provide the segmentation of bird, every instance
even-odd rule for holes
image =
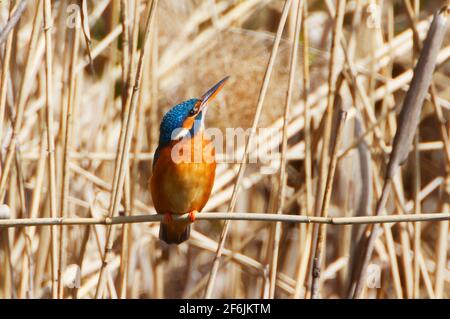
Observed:
[[[195,215],[203,209],[209,199],[214,183],[216,165],[215,156],[215,149],[212,142],[205,134],[205,118],[207,110],[212,101],[223,87],[230,76],[226,76],[199,98],[195,98],[184,101],[172,107],[163,117],[160,124],[160,132],[158,145],[155,151],[152,167],[152,175],[150,179],[150,190],[156,212],[164,215],[163,220],[160,225],[159,238],[168,244],[179,244],[189,239],[191,224],[195,219]],[[172,215],[189,214],[189,220],[183,221],[174,221]]]

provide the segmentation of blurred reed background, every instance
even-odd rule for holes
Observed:
[[[336,1],[266,0],[115,0],[83,1],[18,0],[0,2],[1,49],[0,134],[2,160],[0,186],[1,218],[100,217],[114,214],[135,215],[155,213],[147,183],[151,173],[152,155],[157,145],[160,118],[172,105],[199,95],[226,75],[232,76],[208,113],[207,126],[220,128],[272,128],[277,134],[272,140],[257,130],[251,143],[274,152],[269,162],[248,164],[238,179],[239,163],[218,163],[214,191],[204,211],[228,211],[231,199],[236,212],[320,215],[328,164],[340,114],[328,110],[344,109],[347,113],[340,144],[335,150],[337,163],[326,214],[331,217],[373,215],[381,190],[402,104],[433,15],[447,1],[387,0]],[[158,223],[140,223],[114,226],[111,233],[105,225],[21,227],[0,228],[0,297],[5,298],[224,298],[308,298],[311,294],[314,245],[318,234],[313,225],[246,221],[231,221],[216,277],[210,275],[224,221],[196,221],[189,242],[169,247],[158,240]],[[432,88],[423,105],[413,150],[395,178],[386,206],[386,214],[450,212],[450,125],[448,121],[450,112],[450,40],[448,31],[437,58]],[[449,298],[450,282],[448,251],[449,221],[436,222],[382,224],[382,233],[376,240],[367,279],[360,296],[371,298]],[[353,295],[364,225],[345,226],[327,225],[318,293],[324,298],[345,298]],[[234,150],[240,160],[245,147]]]

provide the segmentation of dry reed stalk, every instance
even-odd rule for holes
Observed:
[[[414,226],[414,278],[413,297],[417,299],[420,298],[420,265],[419,256],[422,254],[421,249],[421,223],[415,223]],[[414,164],[415,168],[414,173],[414,211],[417,215],[421,213],[421,204],[419,196],[421,185],[421,173],[419,145],[419,133],[418,131],[415,137],[414,150]]]
[[[336,129],[332,145],[331,155],[325,187],[323,201],[320,216],[327,217],[331,195],[332,183],[333,183],[335,170],[337,163],[338,157],[337,155],[341,140],[342,133],[347,114],[345,111],[339,111],[338,124]],[[322,224],[319,229],[317,237],[317,242],[315,250],[312,268],[311,298],[316,300],[319,296],[320,279],[322,266],[322,259],[326,257],[322,255],[325,248],[326,225]]]
[[[198,220],[232,220],[255,221],[296,223],[317,224],[344,225],[374,224],[387,223],[414,222],[437,221],[445,221],[450,219],[450,213],[442,213],[404,214],[373,216],[337,217],[311,216],[282,214],[278,214],[243,212],[236,212],[232,214],[221,212],[203,212],[198,216]],[[130,223],[138,223],[163,222],[163,216],[157,214],[143,215],[104,217],[53,218],[51,217],[45,218],[25,218],[0,220],[0,227],[4,227],[8,228],[13,227],[38,226],[71,225],[114,225]],[[190,218],[188,214],[174,216],[174,221],[186,221]]]
[[[3,231],[1,232],[4,249],[6,253],[5,256],[5,264],[3,269],[5,269],[4,293],[5,298],[9,296],[12,299],[16,298],[16,293],[14,285],[15,282],[14,269],[11,259],[11,244],[9,238],[8,231]],[[10,278],[8,279],[5,278]]]
[[[120,11],[122,27],[122,57],[121,61],[122,75],[122,110],[123,112],[122,119],[127,118],[126,109],[127,111],[127,103],[129,95],[129,88],[132,87],[131,84],[132,73],[134,69],[134,64],[133,64],[135,53],[130,49],[129,30],[129,24],[128,3],[125,1],[120,1]],[[127,263],[128,249],[127,245],[128,235],[128,228],[125,224],[122,229],[121,248],[119,272],[119,294],[120,298],[126,297],[126,288],[127,284],[126,281]],[[130,180],[127,176],[124,187],[125,201],[125,214],[129,215],[132,208],[132,201],[129,197],[134,198],[132,191],[128,191],[130,187]],[[140,20],[135,18],[135,22]],[[135,6],[137,9],[137,5],[135,1]],[[130,63],[130,57],[131,56],[132,60]],[[124,121],[122,126],[125,127]],[[118,153],[116,157],[120,156]]]
[[[119,180],[120,171],[123,159],[122,151],[124,147],[130,112],[132,92],[133,88],[132,82],[132,73],[134,70],[134,55],[130,59],[129,44],[129,36],[126,18],[124,18],[122,22],[122,45],[124,46],[122,49],[122,79],[123,83],[122,88],[122,112],[121,116],[122,122],[116,156],[115,169],[114,173],[112,194],[110,202],[110,214],[112,215],[116,201],[117,191]],[[130,205],[130,188],[129,167],[124,168],[129,172],[125,174],[123,189],[125,211],[129,213]],[[121,17],[124,13],[123,10],[127,10],[126,6],[122,6],[123,2],[120,3]],[[112,19],[117,15],[118,8],[114,5],[113,10],[114,13]],[[111,56],[111,68],[113,68],[113,62],[114,53]],[[110,83],[113,91],[114,83]],[[107,238],[109,238],[110,229],[109,228]],[[114,26],[115,21],[111,22]]]
[[[432,80],[430,84],[430,89],[431,101],[439,123],[440,132],[444,145],[447,162],[448,167],[450,168],[450,140],[445,125],[446,121],[443,114],[442,108],[439,102],[439,98],[437,95],[436,87],[433,80]],[[413,31],[414,45],[415,52],[420,53],[423,45],[418,32],[417,27],[417,18],[412,7],[411,3],[407,0],[403,0],[403,3],[406,9],[408,20]]]
[[[122,73],[122,92],[124,92],[122,99],[122,109],[125,110],[125,107],[128,94],[127,95],[128,89],[128,82],[129,84],[128,73],[128,68],[130,65],[130,59],[129,38],[128,4],[125,0],[121,0],[120,3],[121,20],[122,26],[122,57],[121,61]]]
[[[79,0],[79,6],[80,10],[79,10],[81,21],[81,28],[83,32],[84,37],[90,65],[92,73],[95,74],[95,70],[94,70],[92,53],[91,46],[91,40],[89,24],[89,17],[88,13],[87,0]]]
[[[404,278],[406,294],[405,294],[408,299],[414,298],[414,266],[413,261],[411,257],[411,253],[413,250],[412,246],[414,238],[414,234],[408,230],[408,225],[399,225],[400,233],[400,244],[402,251],[401,255],[403,268],[402,273],[404,274]],[[402,198],[400,202],[400,206],[402,206],[404,202],[402,185],[394,182],[395,188],[394,187],[396,198]],[[401,181],[396,177],[395,180]],[[402,212],[404,210],[399,210]]]
[[[91,52],[91,57],[93,61],[96,58],[114,42],[120,35],[122,31],[122,27],[121,26],[117,26],[105,37],[93,48]],[[87,60],[79,62],[76,68],[76,73],[78,73],[82,71],[86,66],[90,65],[90,61],[88,58]]]
[[[281,38],[287,18],[290,6],[291,6],[292,0],[286,0],[283,8],[282,15],[279,22],[276,35],[268,63],[259,95],[253,122],[249,136],[244,149],[243,160],[239,166],[239,170],[227,211],[231,213],[233,212],[236,204],[238,192],[246,169],[246,160],[249,154],[249,146],[252,145],[253,141],[261,114],[264,101],[267,91],[270,79],[277,54]],[[211,298],[222,252],[228,232],[229,226],[229,222],[225,222],[222,231],[217,249],[210,272],[207,286],[205,290],[204,298]]]
[[[32,54],[36,48],[37,40],[39,35],[38,31],[38,27],[41,21],[42,17],[39,13],[39,6],[37,6],[32,29],[30,42],[25,61],[24,71],[17,101],[18,104],[11,138],[8,148],[6,156],[4,160],[0,182],[0,198],[2,202],[5,195],[7,182],[13,159],[14,160],[17,141],[17,136],[22,125],[26,100],[28,92],[26,92],[28,88],[26,79],[28,78],[30,70],[30,65]]]
[[[373,188],[372,184],[375,180],[376,187],[378,187],[378,179],[373,179],[373,171],[377,169],[372,167],[372,160],[369,146],[364,139],[365,133],[362,135],[363,127],[363,123],[359,114],[356,114],[354,120],[354,132],[356,136],[360,136],[355,140],[360,142],[357,143],[357,150],[360,164],[361,188],[360,198],[357,205],[356,212],[356,216],[368,216],[372,207]],[[346,275],[346,289],[349,290],[352,282],[352,277],[354,273],[355,264],[357,264],[358,258],[357,253],[359,244],[361,240],[363,231],[362,227],[352,227],[350,237],[348,239],[351,243],[349,248],[349,256],[350,260],[347,274]],[[387,245],[388,252],[391,252],[392,245],[389,244],[392,242],[387,239]],[[351,96],[355,104],[356,103],[355,98],[356,95],[354,91]],[[338,155],[339,158],[347,152],[345,151]],[[393,257],[390,253],[388,257]],[[377,124],[381,123],[377,120]],[[355,142],[351,145],[351,146],[355,145]]]
[[[48,168],[49,190],[50,214],[52,217],[56,217],[58,213],[57,211],[56,192],[56,175],[55,152],[55,143],[53,135],[53,87],[52,83],[53,79],[52,72],[52,38],[51,31],[52,29],[51,4],[50,0],[44,0],[43,4],[45,41],[45,66],[46,100],[46,118],[48,157]],[[58,271],[57,266],[58,262],[58,252],[57,239],[58,233],[56,227],[51,227],[51,254],[52,276],[52,298],[58,298]]]
[[[118,146],[116,150],[116,154],[115,167],[112,185],[112,190],[109,207],[109,214],[112,215],[112,211],[114,208],[115,198],[117,194],[118,181],[122,158],[122,153],[125,141],[125,136],[129,118],[131,96],[128,91],[128,85],[127,90],[122,92],[122,107],[121,120],[122,120]],[[119,15],[117,6],[118,2],[113,2],[112,5],[111,21],[111,25],[115,24],[119,18],[118,15]],[[125,54],[122,54],[122,79],[125,79],[124,85],[127,85],[128,73],[124,73],[124,58],[128,57],[129,53]],[[119,49],[114,47],[110,55],[108,66],[111,70],[113,68],[114,56]],[[119,34],[123,36],[122,44],[126,40],[128,44],[128,34],[124,36],[123,33],[123,25],[121,25],[122,28]],[[114,84],[111,80],[110,87],[110,91],[114,92]],[[112,97],[107,97],[113,102],[114,98]],[[133,68],[129,67],[129,72],[131,72]],[[109,234],[110,229],[106,230]],[[124,189],[124,190],[126,194],[126,189]]]
[[[28,4],[28,0],[20,0],[22,1],[16,4],[13,12],[8,18],[8,20],[6,24],[0,31],[0,45],[7,40],[9,33],[13,30],[15,26],[19,21]]]
[[[385,233],[386,246],[388,251],[388,256],[390,263],[391,273],[393,281],[394,289],[398,298],[403,298],[403,288],[401,283],[401,279],[400,272],[397,260],[397,252],[391,228],[387,225],[383,223],[383,229]],[[357,275],[357,271],[360,264],[362,256],[357,255],[361,249],[362,245],[365,245],[365,238],[363,233],[360,237],[356,247],[355,248],[355,256],[359,258],[355,260],[355,265],[353,266],[352,273],[351,282],[349,282],[348,294],[351,299],[351,297],[354,289],[353,285]],[[376,165],[373,165],[373,169],[374,173],[373,176],[375,187],[375,196],[378,197],[380,196],[382,189],[382,178],[380,174],[379,170]]]
[[[158,141],[158,120],[157,116],[158,94],[158,83],[157,79],[158,67],[158,26],[156,22],[155,24],[152,45],[152,49],[149,66],[150,79],[149,81],[151,95],[150,98],[151,102],[150,107],[149,124],[150,122],[149,143],[149,149],[156,149]]]
[[[351,82],[356,92],[361,99],[363,108],[361,112],[365,111],[373,129],[374,135],[377,139],[377,142],[380,146],[382,150],[386,150],[386,146],[383,139],[382,134],[377,124],[377,120],[374,113],[372,103],[368,93],[366,91],[362,82],[360,78],[358,78],[353,64],[347,50],[343,45],[342,47],[344,52],[346,64],[348,65],[348,72],[347,69],[344,73],[349,80],[348,82]],[[372,101],[373,99],[373,93],[372,95]]]
[[[11,57],[12,42],[13,38],[13,34],[12,33],[8,35],[2,57],[2,68],[1,77],[0,100],[0,141],[2,140],[3,128],[3,123],[4,119],[6,102],[7,94],[7,81],[10,77],[9,72],[9,68]],[[8,19],[11,19],[11,17],[13,10],[12,4],[10,4],[9,14]]]
[[[262,230],[266,228],[266,225],[262,225],[256,229],[253,233],[245,238],[242,239],[242,240],[233,251],[242,251],[250,245],[254,239],[255,234],[257,234]],[[184,298],[191,298],[196,294],[203,290],[206,285],[208,280],[208,276],[204,276],[201,280],[197,282],[195,286],[188,292],[184,294]],[[220,267],[224,267],[226,265],[230,262],[234,262],[233,254],[229,254],[224,259]],[[216,249],[212,250],[215,251]],[[199,240],[201,239],[200,237]],[[277,285],[279,284],[278,282]]]
[[[235,263],[249,270],[263,276],[266,281],[267,285],[264,294],[265,298],[268,294],[268,274],[267,267],[263,264],[256,260],[243,254],[238,252],[234,252],[230,250],[225,248],[223,251],[223,255],[228,258],[229,257],[233,263]],[[217,251],[217,242],[199,233],[194,231],[191,235],[192,235],[192,245],[206,250],[212,252]],[[277,286],[283,290],[287,291],[288,293],[292,293],[294,282],[294,280],[283,273],[279,272],[277,278]]]
[[[390,268],[391,268],[391,272],[393,279],[393,285],[398,299],[399,298],[403,298],[403,294],[400,277],[400,272],[398,266],[396,253],[395,248],[393,244],[394,240],[392,236],[392,233],[384,224],[383,227],[385,234],[387,245],[389,257],[391,261]]]
[[[437,298],[444,298],[445,279],[444,276],[447,260],[448,235],[449,227],[449,221],[443,221],[439,226],[437,242],[436,249],[436,266],[434,286],[435,293]],[[442,197],[442,212],[447,214],[450,210],[450,205],[448,199],[450,195],[450,177],[447,175],[445,182],[443,186]]]
[[[313,200],[312,191],[312,158],[311,135],[311,122],[310,107],[308,97],[310,92],[309,59],[309,38],[307,24],[305,22],[308,15],[308,3],[306,0],[303,5],[302,18],[302,25],[301,25],[303,41],[302,63],[303,77],[303,92],[302,96],[304,107],[304,132],[305,154],[304,162],[305,182],[305,215],[310,216],[312,215],[312,204]],[[306,239],[303,247],[300,247],[299,256],[299,261],[296,279],[295,294],[294,292],[293,298],[300,298],[307,272],[307,267],[311,249],[312,235],[313,225],[308,225],[306,232]]]
[[[32,298],[33,294],[33,287],[31,278],[33,274],[33,260],[30,249],[29,241],[26,241],[25,250],[25,254],[22,255],[22,273],[21,282],[18,295],[21,298]],[[14,181],[16,176],[17,180],[18,194],[20,206],[17,216],[28,217],[26,205],[23,173],[20,147],[19,143],[16,144],[14,155],[15,169],[12,173],[11,185],[15,186]],[[8,103],[8,110],[11,126],[14,127],[16,122],[16,114],[13,106],[14,104],[14,97],[12,97],[11,80],[10,74],[7,72],[9,67],[10,52],[5,52],[5,59],[3,67],[4,75],[5,98],[9,92]],[[7,231],[4,238],[7,248],[7,260],[11,260],[10,247],[10,239]],[[11,51],[11,46],[12,34],[9,34],[5,48],[5,51]],[[29,232],[29,228],[19,230],[18,235],[24,235],[18,238],[26,238]],[[11,205],[6,209],[10,212],[10,207],[15,207],[14,203],[10,199],[15,198],[10,194],[8,202]],[[14,289],[14,281],[12,281],[13,285],[11,287],[13,295],[17,294]],[[3,102],[3,116],[6,98]],[[15,188],[11,187],[9,192],[14,192]],[[9,15],[11,15],[11,12],[16,8],[10,8]],[[10,271],[11,279],[13,278],[13,272]],[[12,238],[14,238],[16,234],[12,234]]]
[[[128,275],[128,263],[130,251],[129,247],[131,247],[132,241],[132,234],[127,224],[123,226],[122,245],[119,279],[120,284],[119,289],[119,296],[122,298],[126,298]],[[143,121],[144,117],[143,110],[143,101],[142,101],[145,90],[140,90],[139,92],[138,111],[137,109],[138,119],[136,126],[136,134],[133,146],[134,154],[138,153],[140,149],[142,136],[141,127],[143,127]],[[134,17],[131,42],[131,57],[136,57],[140,16],[139,13],[139,1],[134,1]],[[136,161],[134,161],[131,166],[130,172],[131,180],[130,195],[131,199],[136,198],[136,191],[135,187],[138,182],[138,166]],[[134,200],[130,200],[129,211],[125,213],[132,215],[136,205]],[[142,82],[142,86],[145,87],[147,78],[145,73]],[[131,66],[131,70],[135,69],[133,60]],[[154,38],[150,38],[150,43],[154,42]],[[134,76],[129,72],[130,79]]]
[[[420,111],[426,94],[431,81],[437,58],[446,30],[446,19],[450,11],[450,7],[443,7],[435,16],[429,30],[427,38],[424,43],[423,48],[415,69],[413,78],[403,104],[402,111],[399,116],[399,127],[393,142],[393,149],[387,169],[386,179],[391,179],[406,159],[408,155],[420,117]]]
[[[414,229],[411,224],[402,225],[400,227],[400,237],[402,250],[402,259],[404,267],[405,278],[406,284],[406,294],[408,298],[414,298],[414,271],[410,256],[411,248],[410,238],[414,239]],[[400,178],[398,175],[393,178],[394,192],[397,199],[397,206],[401,214],[402,213],[406,213],[408,211],[406,207],[406,201],[404,197],[404,193]],[[411,210],[415,211],[417,209],[415,203],[416,200],[420,202],[420,195],[414,195],[417,199],[412,200],[413,206]],[[428,272],[425,268],[421,268],[422,272],[425,283],[428,276]],[[430,287],[429,291],[430,297],[434,296],[434,290]],[[420,251],[417,257],[418,257],[419,267],[423,267],[422,266],[420,261],[421,255]]]
[[[63,158],[61,194],[61,203],[60,216],[63,217],[68,215],[68,205],[70,174],[70,170],[69,166],[70,162],[69,153],[71,146],[71,141],[73,122],[73,114],[77,76],[75,73],[75,66],[77,65],[78,57],[80,29],[77,25],[72,32],[72,43],[70,55],[69,80],[68,98],[65,112],[66,116],[62,130],[64,132],[63,151]],[[59,260],[58,275],[58,297],[63,299],[63,289],[61,281],[62,270],[65,266],[66,234],[66,230],[61,226],[60,231]]]
[[[364,88],[364,86],[360,78],[357,77],[356,67],[352,61],[350,51],[344,37],[342,37],[338,40],[344,54],[346,66],[347,65],[349,70],[345,70],[344,74],[347,76],[347,71],[349,74],[350,82],[352,83],[361,99],[363,108],[371,124],[375,124],[377,122],[371,101],[371,98],[373,101],[373,95],[369,99],[369,95]],[[375,63],[376,59],[373,53],[371,58],[369,62],[369,66],[371,69],[369,74],[370,76],[370,83],[375,83],[373,78],[376,70]],[[387,147],[386,146],[382,137],[382,133],[376,125],[373,128],[378,142],[383,150]],[[335,13],[331,3],[327,1],[327,9],[332,17]],[[370,88],[373,89],[373,85],[370,85]]]
[[[43,192],[43,184],[45,175],[47,160],[46,161],[47,153],[47,149],[46,145],[47,141],[46,136],[46,131],[44,126],[45,110],[41,109],[39,112],[39,123],[41,123],[39,130],[40,134],[40,155],[36,170],[37,170],[36,176],[35,187],[33,191],[32,200],[30,207],[30,217],[35,218],[39,216],[39,212],[41,196]],[[38,249],[35,265],[34,279],[33,286],[35,287],[36,293],[41,289],[41,283],[39,279],[42,278],[43,269],[42,264],[46,262],[46,257],[44,257],[44,249]],[[31,242],[36,242],[39,237],[40,248],[46,248],[46,234],[49,234],[48,229],[47,231],[41,230],[40,235],[36,228],[31,228],[29,234]]]
[[[315,206],[316,216],[321,210],[321,204],[323,197],[325,187],[329,157],[329,151],[331,135],[332,118],[333,112],[332,112],[336,91],[337,84],[336,86],[338,72],[337,57],[339,47],[340,39],[342,35],[343,20],[346,0],[340,0],[338,3],[338,9],[335,16],[333,18],[333,30],[331,48],[331,55],[328,66],[328,90],[326,102],[325,125],[323,135],[323,140],[321,152],[319,177],[318,186],[318,192],[316,196]]]
[[[384,184],[381,196],[378,202],[375,215],[377,216],[381,215],[384,209],[390,189],[391,181],[397,172],[400,166],[406,161],[419,121],[421,108],[431,82],[439,50],[442,44],[446,29],[447,16],[450,10],[450,7],[443,7],[435,15],[431,25],[420,56],[414,71],[414,75],[407,93],[404,100],[403,106],[398,119],[399,126],[395,135],[393,144],[393,148],[387,168]],[[367,239],[367,245],[363,254],[364,258],[361,267],[358,271],[358,277],[356,287],[353,296],[356,298],[360,296],[366,276],[365,272],[373,251],[375,239],[377,238],[378,226],[368,228]]]
[[[85,228],[80,247],[80,249],[79,253],[77,257],[76,263],[82,270],[83,263],[85,256],[90,233],[92,228],[88,226],[88,227]],[[78,287],[74,287],[72,292],[72,298],[77,300],[78,296]]]
[[[383,225],[385,233],[386,245],[388,250],[388,254],[390,261],[392,277],[393,277],[394,288],[398,297],[402,298],[403,294],[401,285],[400,278],[399,270],[396,258],[396,253],[392,234],[391,229]],[[353,282],[354,282],[358,267],[361,262],[360,258],[355,260],[354,265],[352,269],[352,280],[349,284],[350,297],[354,289]],[[374,166],[375,176],[374,174],[375,179],[376,193],[377,197],[381,192],[381,179],[378,173],[376,166]],[[361,237],[356,246],[355,251],[355,256],[360,257],[358,254],[361,249],[362,245],[365,245],[364,237]]]
[[[30,230],[27,228],[21,230],[20,233],[24,237],[26,242],[25,249],[25,253],[23,256],[23,264],[24,274],[22,278],[22,283],[21,288],[22,292],[20,295],[24,296],[27,298],[33,298],[33,287],[32,283],[33,269],[33,260],[32,253],[30,245],[29,236]],[[21,154],[20,149],[17,145],[17,148],[15,158],[16,170],[17,182],[17,186],[19,190],[20,216],[25,217],[29,217],[26,203],[25,193],[24,178],[20,154]],[[11,116],[11,120],[13,124],[13,120]]]
[[[390,43],[394,38],[394,6],[392,2],[387,5],[387,21],[386,25],[387,30],[385,31],[386,35],[386,41],[384,42]],[[382,102],[382,112],[385,113],[388,108],[392,108],[395,104],[394,99],[392,95],[386,95]],[[394,66],[392,61],[382,69],[382,75],[386,77],[389,81],[392,77],[393,67]],[[382,131],[386,131],[388,124],[390,127],[393,122],[394,124],[395,119],[394,115],[391,115],[381,128]],[[387,122],[390,121],[390,123]]]
[[[347,177],[343,177],[347,185],[343,185],[349,192],[342,201],[343,208],[345,216],[351,216],[355,213],[356,216],[363,216],[368,214],[368,210],[371,206],[371,186],[372,182],[371,177],[371,173],[370,152],[366,144],[363,140],[362,143],[357,144],[357,149],[360,169],[359,178],[355,181]],[[356,54],[356,47],[357,35],[359,27],[363,21],[362,16],[362,5],[358,3],[354,11],[351,26],[351,30],[348,43],[344,37],[341,37],[340,42],[344,56],[344,61],[348,68],[344,70],[344,74],[349,84],[350,94],[355,106],[361,105],[356,96],[360,96],[363,106],[363,110],[370,110],[365,113],[370,113],[374,104],[372,97],[372,92],[373,85],[369,85],[370,92],[366,92],[363,86],[359,83],[354,64],[352,63]],[[347,284],[348,286],[350,272],[354,258],[349,257],[354,249],[351,244],[355,242],[354,238],[358,233],[359,227],[344,227],[337,240],[343,243],[337,247],[338,255],[334,258],[350,258],[347,267],[347,271],[342,271],[339,275],[339,284],[341,287],[341,295],[345,290]],[[354,112],[348,113],[349,118],[354,117],[353,126],[354,133],[360,135],[362,130],[362,123],[358,117],[359,113],[355,107]],[[372,81],[375,74],[375,61],[374,57],[375,47],[371,45],[371,61],[369,62],[370,74],[370,81]],[[354,159],[351,157],[341,164],[341,170],[345,171],[348,169],[352,171]],[[379,138],[378,126],[374,128],[377,144],[384,146],[384,141]],[[358,201],[355,197],[354,191],[359,187],[361,190]]]
[[[282,134],[282,149],[279,178],[278,182],[279,186],[278,203],[277,214],[282,214],[285,200],[287,174],[286,169],[287,162],[286,155],[288,146],[287,143],[287,129],[289,120],[292,97],[294,86],[295,73],[297,66],[298,50],[300,35],[300,29],[302,20],[303,0],[298,0],[293,8],[291,15],[294,16],[295,11],[295,27],[291,51],[289,75],[288,90],[287,88],[284,112],[284,118]],[[269,277],[269,298],[273,299],[275,295],[276,277],[278,262],[279,245],[281,234],[281,223],[275,223],[273,248]]]
[[[447,168],[449,168],[450,162],[450,145],[449,138],[445,124],[445,119],[437,95],[435,84],[434,84],[432,80],[430,90],[431,99],[439,124],[440,131],[447,160]],[[439,229],[439,235],[438,248],[439,250],[442,246],[445,251],[438,250],[437,259],[438,270],[436,272],[436,283],[435,288],[437,298],[442,298],[443,285],[442,274],[442,256],[446,256],[446,244],[442,244],[446,239],[448,231],[448,223],[443,223]],[[418,298],[419,290],[419,265],[420,243],[420,225],[415,223],[415,235],[414,239],[415,249],[414,255],[415,277],[415,291],[414,289],[415,298]],[[412,9],[410,2],[405,0],[404,3],[409,21],[414,35],[414,42],[416,51],[421,52],[422,44],[418,35],[416,16]],[[416,174],[421,173],[416,164]],[[416,150],[416,158],[420,155]],[[431,288],[427,290],[433,290]]]
[[[29,217],[27,213],[25,196],[24,181],[21,158],[20,153],[21,153],[19,143],[16,143],[15,152],[14,151],[15,170],[12,171],[11,182],[10,180],[11,186],[15,186],[14,182],[16,176],[17,180],[18,193],[19,201],[20,205],[18,213],[16,216]],[[8,110],[11,126],[14,127],[17,119],[15,111],[13,107],[14,103],[13,97],[8,102]],[[28,262],[28,268],[23,264],[23,270],[31,274],[32,260],[30,254],[29,245],[26,245],[26,255]],[[12,194],[9,194],[7,202],[11,208],[15,206],[14,202],[10,202],[13,197]],[[27,278],[23,278],[21,287],[21,291],[23,292],[24,286]],[[21,230],[19,235],[27,235],[28,230]],[[11,192],[15,192],[15,188],[13,187],[8,190]],[[29,290],[31,294],[33,290]],[[8,78],[9,82],[12,79]],[[25,255],[23,261],[25,262]]]
[[[337,10],[332,18],[333,20],[333,29],[331,41],[330,56],[328,67],[328,79],[327,77],[328,90],[326,100],[326,106],[324,114],[324,128],[322,138],[321,152],[317,185],[317,193],[315,198],[314,207],[315,216],[319,214],[321,210],[321,206],[324,196],[328,164],[330,158],[329,153],[331,135],[333,108],[336,91],[336,88],[341,84],[337,85],[338,65],[337,60],[340,38],[342,36],[343,20],[346,2],[345,0],[341,0],[337,2]],[[319,229],[316,225],[312,231],[311,251],[316,251],[317,241]],[[310,256],[309,264],[312,265],[314,256],[312,253]]]
[[[360,160],[361,169],[362,189],[361,199],[360,199],[356,214],[359,216],[364,216],[369,215],[372,204],[373,187],[372,186],[372,166],[370,150],[368,144],[365,142],[363,142],[358,145],[358,152]],[[362,125],[361,121],[359,117],[355,117],[355,134],[361,134],[362,129]],[[361,233],[358,228],[354,228],[356,233],[357,237],[360,237]]]
[[[395,108],[391,108],[379,116],[377,121],[366,128],[366,130],[357,137],[352,144],[339,153],[339,158],[341,158],[347,156],[351,151],[358,147],[363,143],[365,142],[365,140],[369,134],[374,132],[375,127],[380,127],[385,121],[388,117],[388,116],[394,112],[395,112]]]
[[[142,73],[147,46],[151,31],[153,19],[155,15],[158,0],[154,0],[148,5],[148,13],[145,30],[143,43],[136,71],[133,90],[131,96],[131,102],[125,134],[124,143],[119,155],[123,159],[119,162],[118,171],[117,186],[115,190],[114,202],[112,203],[109,215],[114,217],[117,213],[120,199],[124,183],[125,174],[128,170],[128,163],[129,153],[132,135],[134,131],[134,124],[139,90],[142,78]],[[108,256],[112,247],[114,236],[114,227],[110,227],[108,232],[102,266],[100,272],[95,297],[98,298],[102,296],[102,291],[104,282],[104,272],[108,262]]]

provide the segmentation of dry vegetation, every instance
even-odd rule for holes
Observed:
[[[1,81],[0,86],[0,139],[1,143],[0,214],[0,298],[316,298],[446,298],[450,297],[449,225],[450,213],[450,38],[445,23],[425,42],[432,17],[447,1],[389,0],[336,1],[298,0],[110,0],[88,1],[13,0],[0,2]],[[172,105],[200,94],[226,75],[232,76],[208,114],[208,127],[252,129],[246,144],[240,146],[234,163],[218,163],[214,190],[204,212],[246,212],[284,215],[286,223],[263,222],[264,216],[254,215],[257,220],[218,220],[209,214],[195,222],[190,240],[178,246],[168,246],[158,240],[158,222],[149,222],[154,211],[147,185],[161,117]],[[403,220],[414,220],[420,213],[424,221],[369,224],[373,215],[407,215]],[[274,151],[269,163],[245,163],[257,146]],[[273,128],[277,136],[271,139],[256,128]],[[420,55],[424,66],[412,72]],[[327,223],[306,223],[306,215],[315,220]],[[447,12],[441,12],[438,18],[445,22]],[[236,214],[236,219],[246,219],[246,215]]]

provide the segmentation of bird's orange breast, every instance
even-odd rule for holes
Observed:
[[[150,184],[153,201],[156,211],[159,213],[183,214],[195,210],[200,211],[205,205],[209,198],[214,182],[216,164],[214,159],[215,151],[212,142],[199,131],[193,138],[183,139],[179,141],[173,142],[160,150],[159,156],[154,166]]]

